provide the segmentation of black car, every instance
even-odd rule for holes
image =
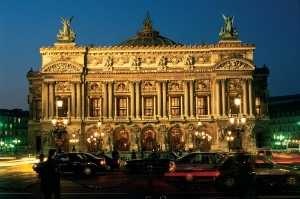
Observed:
[[[188,154],[176,160],[171,162],[169,172],[164,174],[168,178],[173,178],[192,182],[193,181],[210,181],[220,187],[231,188],[236,188],[241,176],[241,170],[245,168],[245,163],[248,161],[252,166],[253,170],[248,172],[249,175],[255,175],[257,187],[273,186],[293,188],[299,186],[300,175],[299,171],[287,167],[281,166],[273,162],[269,158],[246,153],[236,153],[222,154],[207,152],[197,152]]]
[[[112,158],[107,155],[103,154],[97,154],[99,155],[95,155],[97,156],[95,157],[104,158],[106,162],[107,167],[108,166],[110,171],[114,171],[116,169],[120,169],[121,163],[121,162],[120,158],[115,158],[117,159]]]
[[[65,153],[55,156],[55,161],[59,164],[60,170],[63,173],[69,172],[81,174],[82,173],[87,175],[92,174],[99,171],[104,171],[108,169],[109,168],[106,164],[106,162],[104,158],[99,158],[91,154],[87,153],[83,153],[77,152],[79,153]],[[42,171],[43,166],[43,162],[40,162],[33,165],[33,170],[40,174]]]
[[[153,152],[141,159],[137,159],[127,160],[125,163],[125,168],[130,170],[131,173],[141,173],[139,172],[146,173],[162,173],[168,171],[170,161],[176,160],[179,156],[173,152],[157,151],[159,152]]]

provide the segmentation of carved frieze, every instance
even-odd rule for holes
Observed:
[[[102,84],[99,82],[89,82],[88,81],[87,86],[88,93],[97,92],[101,92],[102,90]]]
[[[156,86],[155,81],[144,81],[143,83],[142,81],[142,86],[141,87],[142,91],[156,91]]]
[[[114,92],[129,92],[130,89],[129,84],[127,81],[125,82],[116,82],[114,85]]]
[[[196,82],[196,90],[199,91],[207,91],[211,90],[211,80],[207,80],[209,79],[205,80],[200,80]]]
[[[230,58],[225,60],[224,60],[217,64],[215,68],[217,70],[254,70],[255,68],[251,62],[249,60],[243,59]]]
[[[67,82],[57,82],[55,85],[55,91],[58,92],[69,92],[71,87],[71,84],[70,83],[66,81]]]
[[[168,83],[168,87],[169,91],[183,91],[183,83],[180,81],[171,81],[169,82]]]
[[[242,88],[242,80],[240,79],[229,79],[228,83],[227,81],[227,86],[228,90],[232,91],[237,90],[243,89]]]
[[[41,73],[76,73],[81,73],[83,68],[81,65],[75,62],[67,61],[55,61],[57,62],[52,62],[46,65],[42,68]]]

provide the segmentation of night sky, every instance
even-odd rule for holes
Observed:
[[[271,97],[276,96],[300,94],[300,0],[251,0],[247,1],[235,0],[128,0],[53,0],[49,1],[37,0],[0,0],[0,108],[9,109],[15,108],[28,110],[27,98],[29,84],[26,78],[26,74],[30,69],[37,70],[41,69],[41,56],[38,48],[45,46],[53,46],[57,39],[58,30],[62,29],[61,18],[68,19],[74,16],[71,25],[71,29],[75,29],[76,37],[75,41],[78,46],[88,46],[92,43],[96,46],[112,46],[136,35],[136,32],[143,28],[143,21],[148,11],[153,22],[153,28],[160,32],[160,35],[185,45],[200,45],[204,42],[208,44],[216,44],[220,41],[219,32],[224,25],[223,12],[227,17],[234,15],[234,24],[239,34],[238,39],[245,44],[255,43],[254,62],[257,67],[261,67],[265,64],[270,69],[270,75],[268,79],[268,87]]]

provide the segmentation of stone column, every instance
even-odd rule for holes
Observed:
[[[252,88],[253,90],[252,83],[252,79],[250,79],[249,81],[248,79],[249,87],[249,110],[250,116],[253,116],[253,94],[252,96],[253,91]]]
[[[46,82],[42,84],[42,100],[43,98],[42,105],[42,112],[43,110],[42,117],[44,118],[48,118],[48,99],[49,101],[48,96],[48,83]]]
[[[130,82],[130,103],[131,101],[130,106],[131,110],[130,111],[130,117],[133,118],[135,117],[135,112],[134,114],[135,106],[135,97],[134,92],[135,94],[134,90],[135,92],[134,82]]]
[[[189,81],[189,90],[190,98],[189,96],[190,104],[189,102],[190,112],[190,117],[193,118],[195,117],[195,113],[194,102],[195,98],[194,97],[194,86],[195,82],[191,81]]]
[[[167,118],[167,82],[165,81],[163,81],[163,94],[162,99],[163,97],[162,101],[163,109],[163,118]]]
[[[56,107],[55,91],[55,84],[54,82],[50,82],[48,85],[48,89],[47,102],[47,110],[49,111],[48,118],[50,117],[54,117],[55,115],[54,116],[54,111],[57,106]],[[56,109],[56,111],[56,116],[58,113]]]
[[[72,82],[71,95],[71,101],[72,99],[71,104],[71,117],[76,117],[75,111],[76,103],[76,83],[74,82]]]
[[[141,118],[140,107],[141,107],[140,102],[140,95],[141,97],[140,92],[140,82],[136,82],[136,94],[135,92],[136,96],[136,118]]]
[[[103,111],[103,115],[106,119],[108,117],[107,112],[108,108],[108,104],[107,89],[107,82],[103,82],[103,105],[102,109]]]
[[[226,97],[225,93],[226,89],[225,83],[226,81],[227,80],[223,79],[221,81],[221,89],[222,97],[221,95],[222,99],[222,116],[226,116],[226,100],[227,102]]]
[[[81,118],[81,87],[80,82],[77,82],[76,85],[76,98],[77,96],[76,102],[76,106],[77,104],[76,109],[76,118]]]
[[[108,110],[109,114],[109,119],[112,119],[113,117],[113,82],[109,82],[108,85],[108,98],[109,106]]]
[[[242,81],[243,97],[243,104],[242,102],[243,106],[243,111],[242,115],[248,115],[247,108],[247,101],[249,101],[247,95],[247,88],[246,81],[244,78]]]
[[[188,102],[188,83],[187,81],[183,81],[184,97],[184,115],[185,117],[189,117],[189,111],[188,107],[189,109]]]
[[[158,103],[157,106],[158,104],[157,110],[157,114],[160,119],[162,116],[162,101],[161,92],[162,94],[161,82],[158,81],[157,84],[158,91],[157,92],[157,99]]]
[[[220,91],[219,93],[220,89],[219,91],[220,87],[219,84],[219,80],[216,80],[216,103],[215,101],[216,107],[216,116],[220,116],[220,93],[219,95]]]

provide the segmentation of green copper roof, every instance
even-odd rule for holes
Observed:
[[[143,29],[137,32],[137,35],[118,44],[115,46],[175,46],[179,46],[183,45],[179,43],[162,36],[159,35],[159,32],[152,28],[152,21],[151,21],[149,13],[147,11],[146,18],[143,22],[144,25]]]

